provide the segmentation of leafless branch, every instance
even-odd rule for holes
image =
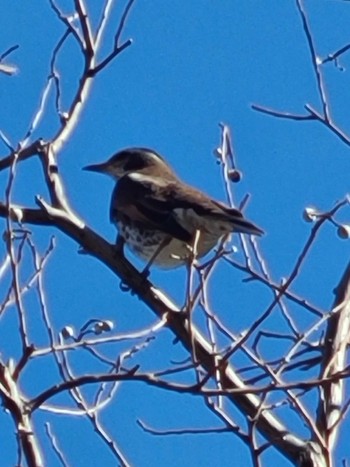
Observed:
[[[11,76],[11,75],[15,74],[18,70],[16,66],[8,64],[2,63],[5,58],[11,54],[11,53],[19,48],[19,45],[14,45],[8,49],[0,55],[0,72],[4,73]]]
[[[255,104],[252,104],[251,107],[253,110],[269,115],[276,117],[281,118],[299,121],[315,120],[315,117],[309,114],[305,115],[301,115],[293,114],[288,112],[276,111],[276,110]]]
[[[347,44],[336,51],[327,55],[327,57],[320,62],[323,64],[333,61],[337,61],[338,58],[343,54],[347,52],[350,48],[350,44]]]
[[[303,0],[296,0],[296,6],[302,20],[303,27],[307,40],[312,61],[312,65],[315,73],[318,90],[320,98],[322,103],[324,120],[328,123],[330,122],[329,107],[327,97],[326,88],[321,68],[320,61],[316,53],[310,28],[308,22],[307,15],[303,4]]]
[[[62,465],[65,467],[69,467],[69,463],[66,461],[65,456],[63,452],[58,445],[58,443],[55,435],[53,434],[50,423],[46,422],[45,425],[46,432],[49,439],[52,447]]]
[[[338,312],[333,312],[328,322],[320,374],[321,379],[340,373],[345,369],[346,361],[346,354],[349,342],[350,328],[350,263],[349,263],[335,292],[335,301],[332,309]],[[327,444],[328,451],[331,452],[334,445],[339,427],[340,416],[341,412],[344,395],[344,382],[341,380],[336,380],[322,387],[320,402],[318,410],[317,424],[322,431]]]
[[[227,427],[208,428],[196,429],[198,428],[189,429],[191,428],[181,429],[175,429],[157,430],[148,426],[143,422],[141,420],[137,420],[138,425],[142,428],[142,430],[153,435],[158,436],[173,435],[196,434],[194,435],[200,434],[227,433],[233,431]]]
[[[120,23],[115,36],[114,42],[114,46],[113,51],[98,64],[89,72],[91,76],[94,76],[107,66],[111,61],[133,43],[131,39],[127,40],[120,45],[119,44],[120,39],[128,16],[132,6],[135,0],[129,0],[125,8],[121,18]]]

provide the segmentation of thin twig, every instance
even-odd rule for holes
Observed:
[[[330,120],[329,109],[324,80],[321,69],[320,61],[316,53],[310,29],[308,23],[306,12],[304,8],[302,0],[296,0],[296,5],[302,20],[303,28],[306,36],[309,49],[311,56],[313,68],[316,76],[317,85],[319,93],[320,98],[322,103],[324,120],[328,123]]]

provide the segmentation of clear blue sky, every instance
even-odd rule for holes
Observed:
[[[79,125],[59,157],[60,169],[72,207],[93,228],[110,241],[116,236],[108,217],[109,199],[113,185],[110,179],[80,170],[85,165],[104,160],[120,148],[137,145],[155,148],[168,159],[183,179],[220,199],[225,200],[220,168],[212,155],[220,140],[219,121],[231,127],[238,165],[245,177],[235,188],[235,198],[238,203],[246,193],[252,194],[245,214],[266,231],[261,248],[272,276],[277,282],[289,274],[310,230],[310,225],[302,221],[302,210],[310,204],[327,211],[349,190],[350,149],[320,123],[283,120],[257,113],[250,108],[253,103],[302,115],[305,104],[321,109],[306,39],[294,0],[220,0],[155,0],[147,2],[136,1],[123,35],[123,39],[132,38],[134,43],[97,77]],[[221,426],[199,398],[169,393],[130,382],[121,386],[113,403],[106,409],[104,421],[131,464],[137,466],[213,466],[248,465],[248,450],[232,435],[215,435],[152,437],[135,425],[138,418],[157,429]],[[43,251],[51,234],[56,235],[57,247],[45,274],[48,305],[57,331],[69,323],[78,328],[92,317],[113,319],[120,332],[140,329],[155,321],[154,315],[134,297],[120,292],[119,281],[101,264],[92,258],[77,254],[77,245],[55,230],[35,228],[36,240]],[[64,30],[45,1],[32,3],[17,1],[0,4],[0,54],[16,43],[21,47],[7,59],[19,67],[18,75],[11,77],[0,74],[0,128],[14,145],[23,137],[38,105],[41,90],[46,83],[51,52]],[[333,300],[333,291],[349,259],[349,242],[338,239],[335,229],[329,225],[322,234],[293,290],[321,308],[328,310]],[[244,276],[222,266],[213,280],[211,291],[213,308],[223,322],[237,334],[247,328],[271,301],[270,294],[251,284],[241,285]],[[115,459],[95,436],[87,422],[65,416],[52,416],[43,411],[36,419],[44,446],[47,442],[41,423],[49,419],[71,466],[115,465]],[[305,2],[318,54],[323,57],[346,44],[350,20],[350,11],[346,2],[314,0]],[[349,74],[350,54],[340,57],[344,72],[329,63],[324,70],[333,119],[345,131],[350,132],[348,113],[350,98]],[[134,361],[141,364],[144,371],[166,368],[170,360],[186,360],[186,353],[168,331],[163,331],[152,346]],[[37,159],[20,164],[15,190],[15,202],[33,205],[36,193],[48,197]],[[58,61],[63,83],[63,101],[68,104],[76,88],[82,64],[77,47],[70,45],[64,49]],[[151,278],[179,303],[184,299],[185,271],[164,272],[155,270]],[[52,98],[44,120],[33,137],[50,138],[58,128]],[[51,367],[35,381],[27,380],[28,393],[33,394],[58,380]],[[15,462],[15,444],[8,445],[9,437],[0,436],[0,449],[10,466]],[[108,51],[119,16],[121,6],[117,6],[102,52]],[[349,434],[349,424],[345,425],[338,452],[340,458],[350,454],[345,441]],[[289,465],[271,449],[264,457],[266,464]],[[0,340],[7,340],[13,324],[10,318],[0,324]],[[76,372],[92,372],[88,358],[75,359]],[[3,358],[15,357],[13,346],[1,350]],[[96,19],[96,1],[90,0],[89,10]],[[57,0],[65,12],[70,11],[70,2]],[[37,313],[35,300],[28,300],[27,307]],[[1,193],[8,175],[0,173]],[[47,465],[59,465],[52,452]],[[349,222],[349,209],[338,218]],[[2,426],[13,429],[2,415]],[[9,153],[2,144],[0,158]],[[300,317],[298,324],[304,327],[308,321]],[[271,328],[279,326],[272,319]],[[0,283],[1,298],[5,290]]]

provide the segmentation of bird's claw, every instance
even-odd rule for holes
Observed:
[[[124,292],[129,292],[131,289],[131,287],[124,282],[122,280],[119,285],[121,291]]]
[[[141,272],[142,273],[140,273],[143,279],[143,280],[147,280],[150,275],[150,271],[149,267],[145,267]]]

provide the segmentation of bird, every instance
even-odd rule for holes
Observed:
[[[120,150],[105,162],[85,166],[84,170],[96,172],[109,175],[117,182],[112,194],[110,208],[110,221],[116,225],[118,232],[116,246],[122,253],[125,243],[133,253],[147,263],[144,272],[149,273],[149,269],[152,264],[164,269],[172,269],[188,263],[193,256],[194,247],[196,259],[205,256],[218,242],[222,237],[234,232],[260,236],[264,231],[245,218],[240,211],[212,198],[198,189],[183,182],[162,156],[152,149],[140,147],[133,147]]]

